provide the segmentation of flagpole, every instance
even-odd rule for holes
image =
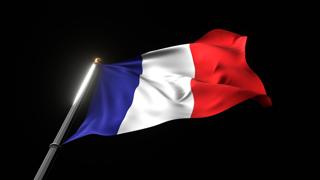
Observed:
[[[101,63],[101,59],[100,58],[96,58],[90,68],[81,85],[78,91],[74,101],[63,123],[54,140],[49,146],[49,149],[39,169],[38,170],[34,180],[42,180],[54,156],[58,148],[59,148],[63,138],[67,130],[76,111],[79,106],[82,99],[89,83],[92,78],[92,76],[97,65]]]

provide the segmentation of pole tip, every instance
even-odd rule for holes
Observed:
[[[95,57],[94,63],[97,64],[101,64],[102,62],[101,58],[97,57],[96,59]]]

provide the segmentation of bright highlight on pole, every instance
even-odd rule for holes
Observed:
[[[82,83],[77,93],[74,101],[72,106],[69,111],[62,125],[53,142],[53,143],[50,144],[49,149],[39,169],[38,170],[34,180],[42,180],[54,156],[61,143],[64,136],[76,111],[79,106],[81,100],[88,86],[93,74],[96,67],[96,66],[102,62],[100,58],[96,58],[94,62],[91,66]]]
[[[79,90],[78,91],[74,100],[73,104],[74,104],[79,101],[80,98],[83,94],[88,85],[88,83],[89,83],[94,71],[96,67],[96,64],[100,62],[101,61],[100,58],[96,58],[94,62],[91,66],[82,83]]]

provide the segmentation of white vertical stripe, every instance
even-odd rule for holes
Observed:
[[[140,78],[139,84],[134,94],[133,102],[126,115],[118,131],[119,134],[146,128],[160,124],[170,120],[182,118],[187,118],[191,117],[192,109],[193,111],[194,101],[191,90],[190,81],[194,77],[195,73],[194,65],[190,49],[188,44],[184,45],[181,45],[153,51],[142,55],[143,59],[142,64],[143,72]]]

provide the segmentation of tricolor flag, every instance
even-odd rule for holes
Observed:
[[[219,113],[248,99],[255,99],[263,105],[267,106],[271,105],[271,100],[266,94],[263,84],[259,78],[250,68],[246,62],[245,55],[245,51],[246,37],[227,31],[218,29],[209,32],[201,38],[193,43],[180,45],[153,51],[145,53],[138,57],[114,64],[103,64],[98,76],[98,80],[90,106],[86,118],[76,133],[65,142],[68,142],[90,134],[110,136],[135,131],[154,126],[175,119],[208,117]]]

